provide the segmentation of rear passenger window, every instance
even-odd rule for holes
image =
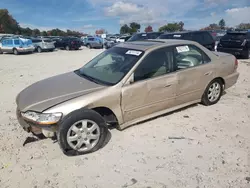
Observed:
[[[16,45],[20,45],[20,41],[18,40],[14,40],[14,44]]]
[[[10,45],[14,44],[13,43],[12,40],[7,40],[7,44]]]
[[[193,45],[184,45],[180,46],[176,46],[174,49],[175,66],[175,70],[179,70],[197,66],[203,64],[207,63],[211,61],[209,57],[200,49],[197,47]]]

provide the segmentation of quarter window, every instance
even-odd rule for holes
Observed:
[[[162,49],[151,52],[140,64],[136,69],[134,75],[134,80],[135,82],[138,81],[156,77],[164,75],[170,72],[171,72],[171,67],[173,60],[172,56],[172,52],[171,48],[164,48],[166,49]]]
[[[197,47],[193,45],[184,45],[180,46],[176,46],[174,49],[175,67],[176,70],[184,69],[197,66],[203,64],[208,63],[211,61],[209,57],[200,49]]]

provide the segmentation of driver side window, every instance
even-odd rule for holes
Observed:
[[[152,52],[146,57],[145,58],[136,69],[134,73],[134,80],[135,82],[139,81],[156,77],[164,75],[170,72],[171,68],[170,67],[172,63],[172,50],[169,48],[164,48],[166,49],[162,49],[156,50]]]

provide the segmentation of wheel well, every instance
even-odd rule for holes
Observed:
[[[118,123],[117,117],[116,116],[113,111],[106,107],[98,107],[91,109],[93,110],[100,114],[109,125],[117,125]]]
[[[222,77],[218,77],[213,80],[220,80],[224,87],[225,87],[225,81]]]

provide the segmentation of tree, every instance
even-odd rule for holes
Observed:
[[[250,29],[250,23],[242,23],[238,25],[237,28],[240,29]]]
[[[120,34],[123,34],[130,33],[131,29],[127,24],[123,24],[125,25],[121,26],[120,30]]]
[[[153,31],[152,26],[148,25],[150,26],[148,26],[145,28],[145,32],[152,32]]]
[[[99,29],[95,31],[96,35],[99,35],[107,33],[105,30],[106,29]]]
[[[41,33],[39,29],[34,29],[33,32],[34,36],[39,36]]]
[[[220,26],[215,23],[212,23],[214,24],[210,24],[209,26],[199,29],[202,30],[215,30],[220,29]]]
[[[180,30],[181,31],[185,30],[184,29],[184,22],[180,21],[182,22],[179,22]]]
[[[42,31],[41,34],[43,36],[47,36],[48,35],[46,31]]]
[[[184,23],[182,22],[178,23],[168,23],[168,24],[161,27],[159,29],[160,32],[165,32],[163,31],[172,32],[179,31],[183,30]]]
[[[18,23],[9,13],[7,9],[0,9],[0,21],[1,27],[0,32],[3,33],[15,34],[16,32],[20,31],[20,28]]]
[[[224,19],[221,19],[219,22],[220,29],[225,29],[226,24]]]
[[[135,22],[131,22],[133,23],[130,23],[130,29],[131,27],[130,32],[131,33],[138,32],[140,30],[141,26],[141,25]]]

